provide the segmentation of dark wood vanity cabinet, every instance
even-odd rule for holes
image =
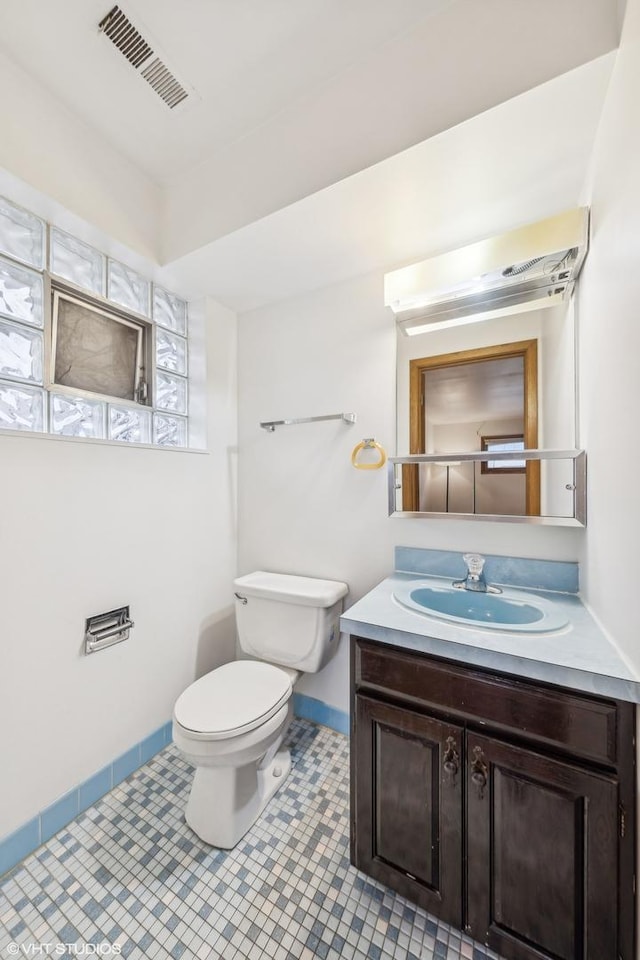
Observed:
[[[634,705],[493,673],[352,637],[352,757],[351,856],[355,866],[511,960],[634,960],[634,795]]]

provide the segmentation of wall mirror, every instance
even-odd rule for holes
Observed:
[[[408,461],[393,476],[402,489],[402,503],[395,495],[393,512],[397,515],[497,517],[553,523],[575,517],[572,489],[577,430],[574,304],[572,300],[552,307],[407,336],[400,328],[397,334],[397,453],[399,458],[421,455],[432,458],[424,464]],[[517,451],[563,451],[566,456],[545,458],[517,455]]]

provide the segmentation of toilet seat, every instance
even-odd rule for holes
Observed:
[[[291,679],[286,672],[273,665],[258,661],[242,660],[226,664],[203,676],[184,691],[175,704],[174,719],[190,739],[219,740],[232,738],[255,729],[265,723],[278,712],[289,699],[292,691]]]

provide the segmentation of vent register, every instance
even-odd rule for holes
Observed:
[[[99,24],[99,31],[109,38],[116,47],[135,69],[147,82],[169,108],[173,109],[187,99],[189,92],[172,73],[147,41],[120,8],[116,4]]]

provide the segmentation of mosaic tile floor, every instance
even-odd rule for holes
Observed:
[[[169,746],[0,881],[0,960],[13,956],[114,956],[214,960],[366,960],[483,960],[497,956],[354,869],[348,861],[348,742],[345,736],[303,720],[295,720],[289,736],[294,764],[292,774],[253,828],[233,851],[223,852],[203,844],[184,823],[183,812],[191,780],[191,767]]]

